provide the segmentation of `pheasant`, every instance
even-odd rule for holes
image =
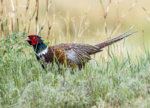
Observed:
[[[95,45],[83,44],[78,43],[74,43],[64,44],[65,43],[54,45],[56,46],[48,46],[45,44],[44,43],[40,36],[36,35],[30,35],[25,39],[29,44],[33,46],[37,60],[40,62],[43,68],[45,67],[45,64],[50,63],[52,63],[53,65],[54,62],[59,65],[59,64],[66,65],[72,68],[73,69],[77,67],[80,69],[86,65],[84,64],[90,60],[91,60],[91,55],[95,54],[96,53],[101,52],[103,48],[114,43],[123,39],[131,35],[136,32],[129,33],[129,31],[132,29],[130,28],[129,30],[123,33],[117,37],[103,42]]]

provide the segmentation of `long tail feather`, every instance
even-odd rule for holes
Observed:
[[[137,32],[133,32],[129,33],[133,27],[134,26],[131,27],[125,32],[115,38],[105,41],[101,43],[95,45],[97,48],[98,46],[99,51],[101,51],[101,49],[112,44],[125,38]]]

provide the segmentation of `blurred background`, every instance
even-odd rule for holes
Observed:
[[[148,50],[150,47],[149,41],[150,39],[150,35],[149,37],[150,32],[149,27],[150,29],[150,6],[149,8],[150,0],[0,0],[0,37],[1,39],[6,37],[10,34],[15,33],[19,34],[20,32],[24,32],[28,34],[38,34],[42,36],[44,40],[50,44],[67,43],[86,43],[94,45],[95,44],[117,36],[118,35],[126,31],[130,26],[134,25],[133,31],[137,31],[137,33],[121,42],[115,44],[115,51],[119,52],[123,50],[127,50],[134,55],[140,52],[142,53],[145,46]],[[103,53],[104,56],[107,51],[107,47]]]

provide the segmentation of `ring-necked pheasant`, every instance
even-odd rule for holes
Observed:
[[[29,35],[26,40],[29,44],[33,46],[35,53],[36,56],[38,61],[40,61],[41,64],[44,69],[44,64],[49,63],[57,62],[55,63],[59,64],[59,63],[64,65],[66,63],[68,67],[75,68],[77,66],[78,66],[80,70],[85,64],[87,62],[92,59],[91,58],[90,55],[94,54],[103,50],[101,49],[116,42],[123,39],[124,38],[129,36],[133,34],[135,32],[129,33],[128,32],[132,29],[130,28],[129,30],[124,33],[123,33],[117,37],[103,42],[95,45],[83,44],[76,43],[64,44],[60,44],[53,46],[49,46],[45,45],[41,39],[42,38],[37,35]]]

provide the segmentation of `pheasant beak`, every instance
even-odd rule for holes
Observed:
[[[25,40],[25,41],[29,42],[30,40],[28,36]]]

